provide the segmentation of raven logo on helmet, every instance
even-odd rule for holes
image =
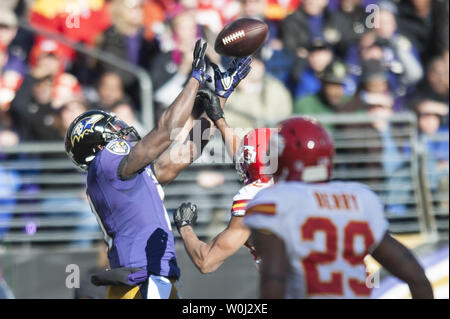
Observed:
[[[104,117],[103,115],[99,114],[96,114],[89,116],[80,120],[80,121],[77,125],[73,130],[71,138],[72,147],[75,143],[75,139],[78,142],[82,139],[87,132],[94,132],[94,125]]]

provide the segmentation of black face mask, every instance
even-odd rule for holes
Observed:
[[[129,142],[136,142],[142,139],[141,138],[141,137],[133,126],[128,126],[127,124],[116,117],[114,117],[107,125],[106,130],[107,128],[107,132],[104,133],[107,134],[111,134],[110,140],[117,138],[120,138],[128,141]]]

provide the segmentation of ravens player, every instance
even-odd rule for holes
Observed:
[[[87,172],[87,192],[92,211],[96,216],[104,234],[108,247],[108,256],[111,270],[97,274],[92,277],[93,283],[99,285],[109,285],[107,298],[144,299],[157,299],[178,298],[178,293],[175,285],[180,275],[174,248],[174,239],[167,213],[163,204],[163,194],[161,186],[169,182],[185,167],[191,162],[192,158],[186,161],[173,161],[170,156],[175,153],[183,153],[183,148],[192,148],[194,144],[178,144],[178,152],[169,149],[176,129],[183,127],[191,114],[199,88],[209,77],[206,72],[205,53],[207,44],[200,40],[195,45],[191,75],[185,87],[175,100],[164,112],[153,130],[141,139],[134,128],[127,125],[113,114],[97,110],[89,111],[76,118],[68,129],[65,139],[66,152],[75,164]]]

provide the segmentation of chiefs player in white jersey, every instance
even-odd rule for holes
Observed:
[[[390,272],[408,284],[413,298],[433,298],[432,288],[422,268],[409,250],[389,235],[387,221],[384,216],[383,207],[377,195],[364,185],[351,182],[330,182],[334,149],[332,141],[323,127],[314,120],[302,117],[297,117],[280,122],[278,134],[274,140],[278,140],[278,168],[274,176],[275,185],[258,193],[247,207],[244,222],[252,231],[256,251],[262,260],[260,275],[260,298],[368,298],[371,292],[370,285],[366,284],[367,277],[364,259],[369,253]]]
[[[261,128],[253,130],[246,134],[242,140],[241,147],[236,152],[236,168],[240,177],[241,181],[245,184],[234,197],[231,212],[231,217],[228,225],[224,230],[208,243],[201,241],[196,235],[190,223],[178,228],[180,234],[183,240],[187,252],[193,262],[202,273],[210,273],[215,271],[225,260],[236,252],[244,245],[249,248],[256,263],[257,259],[253,246],[249,242],[250,230],[243,223],[243,219],[247,203],[261,190],[273,184],[271,175],[264,174],[265,163],[264,159],[268,150],[272,129],[266,128]],[[197,207],[189,203],[183,203],[179,208],[175,214],[179,215],[181,220],[195,220],[197,215]],[[220,128],[227,126],[223,118],[215,124]],[[234,142],[238,138],[234,135]],[[221,134],[226,134],[224,130]]]
[[[193,262],[202,273],[210,273],[216,270],[225,260],[236,252],[244,245],[248,247],[256,260],[254,249],[248,242],[250,231],[243,223],[243,218],[247,202],[251,200],[260,190],[272,185],[272,177],[266,164],[270,141],[273,130],[266,128],[255,129],[246,134],[241,141],[225,121],[223,110],[226,100],[240,80],[246,76],[250,70],[251,58],[247,57],[241,60],[235,58],[226,72],[221,72],[217,66],[213,64],[215,83],[215,92],[210,97],[211,102],[206,106],[205,110],[208,116],[214,123],[221,133],[229,154],[235,161],[237,170],[242,181],[245,185],[233,199],[233,203],[231,211],[232,215],[228,225],[224,230],[208,243],[199,240],[192,227],[197,217],[197,206],[190,203],[183,203],[174,213],[174,221],[183,240],[187,252]],[[224,84],[233,83],[232,87]]]

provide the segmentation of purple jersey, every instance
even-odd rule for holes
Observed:
[[[150,164],[133,177],[123,180],[118,176],[118,168],[121,162],[129,153],[132,147],[129,143],[123,140],[114,140],[106,145],[104,149],[99,152],[89,167],[87,181],[87,191],[92,210],[96,216],[105,235],[109,248],[108,256],[111,268],[124,267],[138,267],[145,268],[151,274],[175,278],[179,277],[180,271],[177,265],[174,244],[174,238],[168,217],[163,204],[163,192],[151,169]]]

